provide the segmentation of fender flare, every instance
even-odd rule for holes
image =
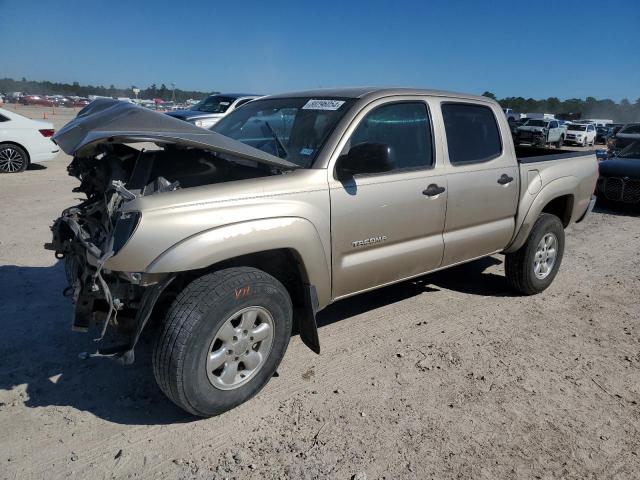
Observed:
[[[309,220],[299,217],[272,217],[224,225],[200,232],[176,243],[153,260],[146,269],[145,273],[174,273],[205,268],[222,261],[248,254],[277,249],[288,248],[296,252],[301,261],[308,284],[315,286],[319,307],[322,308],[330,303],[331,287],[331,276],[326,252],[317,229]]]
[[[571,176],[567,176],[553,180],[543,187],[536,195],[531,202],[526,212],[520,221],[520,212],[516,220],[516,232],[510,243],[504,250],[505,253],[511,253],[516,251],[523,246],[526,241],[535,222],[547,204],[557,198],[566,195],[574,195],[578,185],[578,178]],[[521,205],[524,206],[528,192],[525,192],[525,199],[521,199]]]

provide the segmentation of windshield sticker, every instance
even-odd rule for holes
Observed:
[[[300,154],[302,155],[309,156],[313,154],[314,150],[315,149],[309,148],[303,148],[300,150]]]
[[[308,110],[337,110],[346,102],[341,100],[317,99],[310,99],[301,109]]]

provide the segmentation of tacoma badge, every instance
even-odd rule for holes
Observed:
[[[353,247],[357,247],[383,242],[387,240],[387,236],[383,234],[383,236],[374,237],[362,240],[353,241],[352,244]]]

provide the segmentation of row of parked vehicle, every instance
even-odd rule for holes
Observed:
[[[635,140],[640,132],[640,124],[635,123],[627,124],[617,124],[613,123],[602,125],[598,125],[589,121],[569,121],[552,118],[522,118],[522,119],[510,122],[511,129],[514,140],[517,145],[532,145],[542,147],[553,145],[558,148],[566,144],[586,147],[601,144],[606,146],[614,151],[620,151]]]
[[[12,103],[35,106],[60,107],[69,107],[82,108],[88,105],[91,100],[87,98],[74,96],[72,97],[67,97],[60,95],[45,95],[29,94],[25,95],[21,94],[14,94],[10,95],[2,96],[1,100],[5,103]]]

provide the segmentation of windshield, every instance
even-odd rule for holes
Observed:
[[[587,127],[588,126],[584,125],[573,124],[568,126],[568,130],[573,131],[585,131]]]
[[[543,120],[539,120],[531,119],[532,120],[528,120],[525,124],[527,126],[545,127],[547,126],[547,122]]]
[[[351,99],[325,98],[305,98],[284,98],[257,100],[249,103],[220,120],[211,130],[306,168],[311,167],[327,138],[348,109],[352,106],[355,100]]]
[[[232,97],[228,97],[219,95],[213,95],[206,98],[195,105],[191,109],[191,110],[209,113],[224,113],[229,107],[237,98]]]
[[[622,150],[617,156],[619,158],[632,159],[636,159],[640,162],[640,141],[636,141],[631,144]]]

